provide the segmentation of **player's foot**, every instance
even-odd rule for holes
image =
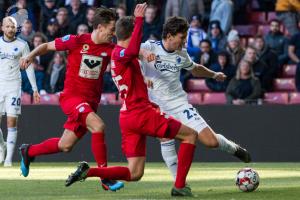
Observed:
[[[114,180],[103,179],[101,180],[102,188],[105,190],[115,191],[119,190],[124,187],[124,183],[123,182]]]
[[[79,164],[75,172],[70,174],[68,178],[65,183],[66,188],[67,187],[71,185],[75,182],[80,181],[84,181],[86,177],[87,173],[89,169],[89,166],[87,162],[83,161],[81,162],[79,162]]]
[[[12,167],[12,162],[10,161],[5,161],[4,163],[4,167]]]
[[[20,165],[21,172],[24,177],[27,177],[29,173],[29,168],[30,164],[34,159],[34,157],[29,157],[28,152],[28,151],[30,147],[30,145],[28,144],[22,144],[19,148],[19,153],[21,158]]]
[[[6,143],[3,143],[3,145],[0,145],[0,164],[4,162],[6,150]]]
[[[251,161],[251,157],[248,151],[240,146],[238,145],[237,144],[237,149],[235,153],[234,152],[234,156],[238,158],[242,161],[246,163],[252,162]]]
[[[184,188],[177,188],[174,186],[171,191],[171,196],[180,196],[193,197],[193,195],[190,187],[186,185]]]

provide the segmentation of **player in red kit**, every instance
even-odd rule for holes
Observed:
[[[194,130],[182,124],[178,121],[161,113],[158,108],[151,103],[148,98],[147,88],[142,75],[138,59],[142,35],[143,16],[146,8],[146,4],[138,4],[135,10],[135,25],[132,17],[126,17],[118,20],[116,27],[116,35],[118,40],[118,44],[113,51],[112,56],[112,75],[115,82],[118,87],[121,96],[124,100],[120,113],[120,124],[122,136],[122,149],[128,161],[128,168],[124,167],[117,167],[99,168],[90,168],[86,162],[81,162],[75,173],[71,174],[66,182],[66,187],[77,181],[82,180],[88,177],[96,177],[107,178],[115,180],[138,181],[143,177],[146,154],[146,137],[150,136],[162,138],[176,138],[182,141],[179,149],[178,164],[178,171],[175,183],[170,195],[174,196],[192,196],[191,188],[186,185],[186,178],[192,162],[197,134]]]
[[[67,121],[64,125],[65,129],[62,136],[48,139],[39,144],[30,145],[26,144],[21,145],[19,149],[21,157],[21,170],[24,177],[28,177],[30,162],[37,156],[62,152],[70,152],[79,139],[89,130],[92,134],[91,147],[95,159],[99,167],[107,166],[107,152],[104,137],[104,124],[101,118],[96,114],[101,95],[103,76],[111,57],[111,53],[114,46],[111,42],[115,29],[115,22],[116,18],[115,14],[111,9],[99,8],[96,12],[93,22],[93,31],[91,34],[73,35],[67,35],[61,38],[58,38],[51,42],[45,43],[35,49],[25,58],[20,61],[20,66],[26,68],[36,56],[44,54],[50,51],[68,51],[68,61],[64,89],[60,96],[60,105],[63,111],[68,117]],[[116,190],[124,186],[122,182],[112,181],[102,179],[102,185],[105,190]]]

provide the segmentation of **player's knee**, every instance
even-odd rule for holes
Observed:
[[[138,181],[143,177],[144,173],[144,171],[133,171],[135,172],[131,172],[131,181]]]
[[[197,135],[196,131],[195,131],[191,129],[190,129],[188,133],[184,138],[183,141],[186,143],[195,144],[197,140]]]
[[[211,148],[217,148],[219,145],[218,141],[216,139],[212,138],[211,137],[205,145],[206,147]]]
[[[95,122],[91,128],[93,133],[94,132],[102,132],[103,133],[105,129],[105,124],[102,122],[98,121],[96,124]]]
[[[10,118],[8,119],[7,120],[7,127],[16,127],[17,123],[17,119],[15,118]]]
[[[67,153],[72,151],[73,145],[69,144],[65,144],[59,143],[58,146],[61,151]]]

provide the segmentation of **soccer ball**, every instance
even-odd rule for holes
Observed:
[[[236,184],[241,191],[246,192],[251,192],[255,190],[259,185],[260,178],[259,177],[258,173],[254,170],[250,168],[244,168],[240,170],[239,170],[236,177]]]

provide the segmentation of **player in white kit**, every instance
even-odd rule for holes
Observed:
[[[148,89],[150,100],[159,106],[162,112],[172,116],[180,121],[184,124],[194,129],[198,132],[198,138],[201,143],[210,148],[215,148],[233,155],[245,162],[251,162],[250,154],[243,148],[231,141],[226,139],[223,135],[217,134],[212,130],[194,107],[188,103],[187,94],[183,89],[180,80],[180,73],[181,69],[189,70],[195,77],[200,77],[213,78],[219,81],[224,81],[226,77],[223,73],[212,71],[203,66],[193,62],[187,52],[183,47],[185,43],[187,34],[188,24],[184,18],[176,17],[170,17],[163,28],[162,41],[147,41],[141,45],[142,50],[141,50],[143,57],[147,57],[148,61],[155,60],[151,62],[142,61],[142,67],[145,78],[148,82],[149,89]],[[174,177],[176,177],[177,165],[177,156],[175,148],[175,141],[166,139],[161,142],[161,150],[163,158]]]
[[[17,24],[16,20],[12,17],[4,17],[2,24],[3,35],[0,39],[0,112],[7,115],[7,130],[8,130],[6,143],[5,143],[2,131],[0,128],[0,163],[4,162],[4,166],[8,167],[12,166],[12,159],[16,143],[17,137],[17,119],[21,112],[21,78],[19,62],[20,58],[30,53],[29,49],[28,44],[24,41],[16,37]],[[33,90],[34,91],[33,96],[35,103],[39,102],[39,95],[37,89],[36,81],[33,67],[31,65],[26,71]],[[0,123],[1,121],[1,115],[0,117]]]

